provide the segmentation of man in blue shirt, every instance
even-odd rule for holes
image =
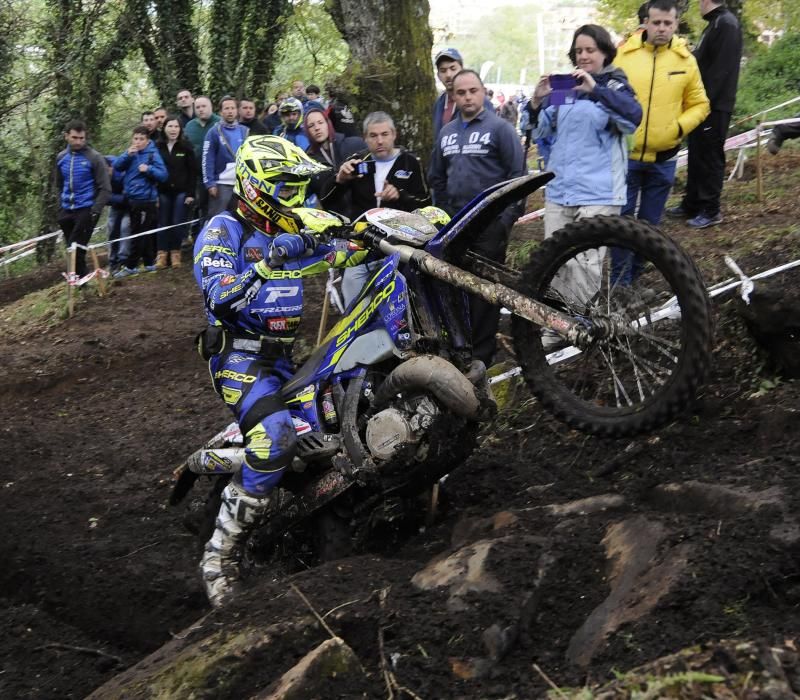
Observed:
[[[203,146],[202,163],[203,183],[209,195],[208,214],[209,218],[225,210],[232,195],[235,181],[235,159],[237,151],[249,133],[247,128],[237,122],[238,110],[238,102],[233,96],[224,96],[220,102],[221,121],[211,128],[206,135]]]
[[[75,120],[68,123],[65,128],[64,136],[68,147],[59,153],[56,160],[55,182],[60,194],[60,210],[58,216],[58,222],[64,234],[65,241],[68,246],[74,243],[84,246],[88,244],[94,227],[103,208],[110,198],[111,192],[110,180],[103,156],[87,145],[86,125],[82,122]],[[78,248],[76,252],[76,272],[79,277],[86,275],[85,248]]]

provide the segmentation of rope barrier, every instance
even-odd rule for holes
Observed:
[[[16,261],[22,259],[35,253],[36,251],[35,246],[29,250],[27,250],[9,258],[0,261],[0,266],[6,265]]]
[[[40,241],[55,236],[59,236],[64,233],[60,230],[38,236],[34,238],[16,242],[2,247],[0,247],[0,254],[7,252],[16,248]]]
[[[736,126],[743,123],[764,115],[795,103],[800,102],[800,96],[798,96],[780,104],[766,109],[743,118],[735,122],[731,126]]]

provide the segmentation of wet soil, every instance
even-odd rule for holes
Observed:
[[[203,326],[202,305],[188,266],[116,282],[102,298],[91,288],[79,294],[74,317],[66,320],[25,312],[26,294],[41,285],[35,274],[0,284],[0,353],[0,456],[0,629],[0,698],[81,698],[175,637],[209,612],[197,573],[199,545],[181,524],[181,514],[167,505],[172,468],[231,419],[214,392],[191,340]],[[542,413],[520,392],[520,403],[481,431],[479,450],[449,479],[438,521],[391,552],[332,562],[292,579],[323,610],[356,598],[365,606],[362,621],[339,631],[359,655],[377,667],[375,591],[411,576],[434,555],[450,547],[454,525],[464,519],[604,493],[624,494],[633,514],[664,513],[664,504],[652,502],[653,485],[686,480],[723,481],[756,490],[779,486],[785,495],[783,515],[797,511],[800,488],[800,390],[795,382],[779,380],[737,316],[733,296],[716,301],[717,334],[712,375],[692,411],[653,436],[624,441],[599,440],[573,433]],[[382,614],[387,645],[406,660],[397,669],[402,682],[422,697],[542,697],[547,685],[531,668],[534,661],[559,684],[580,684],[689,645],[726,637],[779,640],[796,634],[800,620],[800,558],[796,547],[772,547],[755,534],[782,522],[775,509],[760,509],[709,527],[708,517],[692,521],[675,508],[673,545],[685,538],[702,547],[690,577],[659,604],[657,624],[622,629],[585,669],[564,661],[569,635],[607,595],[597,522],[576,525],[559,558],[566,563],[557,591],[538,601],[535,619],[517,646],[476,685],[465,685],[453,660],[482,654],[474,629],[492,624],[433,604],[408,586],[396,588]],[[800,257],[795,197],[799,159],[789,152],[769,165],[772,187],[766,207],[745,201],[755,184],[738,182],[725,191],[729,224],[706,232],[692,232],[672,223],[667,229],[696,256],[710,284],[731,276],[719,258],[732,251],[741,267],[750,273]],[[289,634],[262,672],[263,687],[314,645]],[[278,617],[303,603],[286,597],[286,581],[269,581],[260,615]],[[319,310],[312,304],[302,330],[307,350],[316,334]],[[384,685],[376,677],[356,696],[386,697]],[[65,291],[57,285],[46,295],[52,305],[62,307]],[[524,590],[533,573],[520,568],[518,588]],[[796,271],[781,278],[790,288],[799,282]],[[515,237],[540,235],[534,225]],[[500,607],[493,613],[500,622],[508,612]]]

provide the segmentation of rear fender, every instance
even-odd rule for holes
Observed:
[[[479,194],[457,213],[447,225],[426,245],[425,250],[438,258],[442,257],[445,249],[458,236],[468,235],[486,228],[493,221],[510,205],[526,197],[540,188],[555,177],[554,173],[547,172],[542,174],[528,175],[501,183]]]

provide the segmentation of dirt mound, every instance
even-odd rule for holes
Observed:
[[[96,697],[143,697],[156,689],[171,697],[244,697],[263,691],[328,635],[291,583],[352,649],[367,671],[320,692],[320,697],[387,697],[386,672],[420,697],[542,697],[549,686],[533,663],[559,686],[606,680],[612,668],[626,669],[682,647],[728,637],[781,642],[797,633],[800,596],[797,513],[800,391],[794,382],[779,380],[747,332],[731,296],[718,301],[714,373],[692,412],[655,435],[630,441],[599,440],[568,431],[524,398],[481,432],[479,450],[449,479],[439,520],[390,553],[347,559],[277,580],[262,569],[228,611],[209,613],[196,570],[200,545],[182,528],[180,512],[167,506],[171,468],[230,419],[191,343],[203,323],[201,303],[188,267],[117,282],[106,298],[82,292],[74,319],[59,321],[63,289],[18,301],[3,287],[0,389],[4,467],[0,490],[0,590],[1,654],[0,697],[80,699],[99,687]],[[767,209],[737,205],[728,226],[700,234],[670,229],[698,258],[710,283],[729,277],[720,256],[730,251],[748,273],[800,256],[800,234],[782,211],[798,184],[792,170],[776,170]],[[303,325],[307,349],[317,330],[314,309]],[[178,656],[192,661],[178,679],[168,671]],[[786,284],[797,285],[797,273],[786,273]]]

